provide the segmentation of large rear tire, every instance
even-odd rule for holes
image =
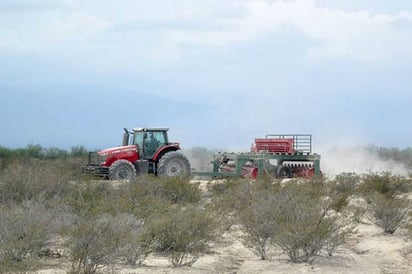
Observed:
[[[190,173],[190,164],[188,159],[181,153],[176,151],[172,151],[172,152],[165,153],[160,159],[158,164],[157,171],[158,176],[166,177],[180,176],[189,175]]]
[[[136,170],[133,164],[130,162],[126,160],[118,160],[112,164],[109,168],[109,171],[108,176],[110,180],[125,180],[129,181],[135,178],[136,176]]]

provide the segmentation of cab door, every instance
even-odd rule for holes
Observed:
[[[136,131],[138,132],[134,132],[133,143],[135,145],[137,145],[138,149],[138,153],[139,159],[147,159],[145,158],[144,147],[144,136],[145,132],[144,132]]]

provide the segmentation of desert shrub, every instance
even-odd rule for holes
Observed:
[[[381,173],[371,173],[363,175],[363,183],[360,188],[360,190],[368,199],[368,195],[374,195],[374,191],[375,192],[386,195],[390,197],[396,194],[404,193],[409,192],[412,188],[412,183],[411,179],[391,174],[390,172],[383,172]]]
[[[252,247],[254,252],[263,260],[269,259],[269,255],[268,251],[271,247],[271,241],[276,231],[277,218],[274,213],[274,208],[276,208],[277,204],[275,200],[275,196],[271,193],[266,191],[255,191],[249,195],[250,205],[239,211],[238,218],[246,234],[245,239],[247,245]]]
[[[392,234],[401,226],[404,220],[408,210],[409,204],[408,200],[405,198],[391,196],[380,194],[376,194],[373,198],[372,206],[371,210],[375,219],[375,224],[382,228],[385,233]]]
[[[63,198],[77,213],[95,215],[106,213],[113,215],[124,213],[130,213],[141,219],[148,217],[153,214],[160,211],[167,210],[168,206],[175,203],[164,194],[164,184],[157,178],[153,176],[143,176],[136,181],[117,185],[109,181],[89,181],[85,180],[71,183],[69,189]],[[154,178],[144,179],[148,177]]]
[[[104,213],[113,213],[112,209],[117,206],[114,201],[110,201],[110,197],[116,192],[113,187],[109,182],[101,182],[84,181],[80,182],[76,182],[69,185],[67,190],[62,198],[62,200],[70,206],[76,214],[98,215]]]
[[[226,189],[224,194],[220,195],[220,206],[225,208],[228,215],[233,214],[240,223],[246,234],[245,241],[261,259],[271,258],[269,252],[273,245],[280,247],[289,257],[292,262],[312,262],[314,258],[324,252],[330,255],[337,249],[354,230],[355,226],[353,213],[346,209],[347,203],[341,206],[339,214],[332,207],[334,202],[331,196],[330,187],[323,179],[316,179],[309,181],[301,182],[297,180],[281,184],[277,181],[273,182],[262,181],[254,183],[237,181],[241,184]]]
[[[189,177],[181,176],[167,177],[145,176],[140,176],[134,181],[129,184],[129,190],[133,192],[133,195],[141,197],[144,196],[152,196],[169,201],[173,203],[195,203],[200,201],[201,195],[201,191],[198,186],[198,184],[191,183]]]
[[[0,158],[2,159],[6,158],[10,158],[12,154],[12,149],[1,146],[0,147]]]
[[[331,200],[331,207],[333,210],[340,211],[344,210],[348,206],[350,197],[358,192],[360,181],[360,176],[356,174],[352,173],[343,173],[336,176],[334,180],[327,182],[328,192],[328,196]]]
[[[130,213],[139,218],[145,218],[156,212],[160,211],[168,206],[171,202],[162,198],[162,185],[154,183],[150,180],[145,180],[140,178],[138,182],[136,181],[124,184],[116,185],[109,181],[95,181],[85,180],[70,183],[62,198],[77,214],[97,215],[107,213],[113,215],[125,213]]]
[[[144,233],[144,225],[142,228],[134,229],[130,232],[129,240],[123,246],[119,248],[118,253],[120,259],[124,262],[131,265],[142,265],[147,257],[152,251],[152,244],[153,238]]]
[[[119,195],[124,208],[128,208],[128,210],[140,218],[147,218],[153,214],[157,214],[168,210],[168,207],[174,204],[198,203],[200,201],[201,191],[197,185],[190,182],[188,178],[182,177],[164,178],[160,178],[153,176],[140,176],[135,180],[119,188]]]
[[[10,204],[1,206],[0,211],[0,269],[28,270],[34,267],[43,250],[47,247],[49,237],[52,232],[53,225],[51,225],[54,216],[42,203],[30,201],[32,202],[25,202],[21,205]]]
[[[175,203],[195,203],[199,201],[201,196],[201,192],[197,184],[190,183],[190,178],[186,177],[174,176],[176,177],[172,177],[160,178],[159,179],[162,185],[162,196],[167,199]]]
[[[154,218],[150,221],[147,237],[152,237],[154,251],[164,254],[170,257],[171,263],[176,267],[193,265],[197,260],[201,256],[208,252],[210,243],[216,239],[218,226],[212,214],[204,209],[191,205],[183,207],[175,207],[173,211],[168,214],[161,215]]]
[[[361,176],[355,173],[342,173],[338,175],[337,175],[334,180],[335,184],[334,190],[337,192],[342,193],[349,193],[351,194],[357,191],[361,178]]]
[[[210,189],[212,200],[212,206],[214,211],[219,213],[220,216],[224,216],[224,220],[222,220],[228,230],[235,223],[239,222],[239,212],[240,212],[250,207],[253,200],[252,197],[257,190],[262,190],[262,192],[269,191],[273,191],[278,185],[273,186],[266,180],[256,180],[255,182],[245,179],[229,179],[211,185]]]
[[[407,215],[403,218],[405,218],[402,227],[403,228],[408,232],[408,238],[411,239],[412,239],[412,211],[408,210]]]
[[[214,212],[217,212],[219,216],[224,216],[222,223],[225,228],[228,229],[238,222],[238,214],[241,209],[246,208],[248,203],[249,199],[245,198],[250,194],[251,183],[247,181],[242,179],[230,179],[219,181],[214,183],[209,187],[211,195],[211,201],[212,201],[210,206]]]
[[[326,250],[330,256],[336,248],[343,243],[345,238],[354,231],[354,227],[351,218],[341,214],[337,214],[331,210],[331,199],[325,196],[326,192],[322,184],[295,184],[291,183],[283,187],[277,194],[275,198],[276,202],[274,209],[273,207],[275,222],[272,242],[281,248],[293,262],[313,262],[316,256],[320,255],[323,250]]]
[[[141,223],[131,215],[121,215],[114,217],[107,214],[103,214],[91,218],[87,216],[79,217],[76,223],[67,233],[67,238],[66,245],[70,253],[70,260],[72,263],[72,269],[73,273],[95,273],[100,267],[109,266],[119,259],[124,258],[129,261],[131,258],[125,251],[135,252],[131,255],[140,260],[142,255],[138,253],[138,239],[141,227]]]
[[[85,177],[82,173],[82,171],[81,167],[85,165],[87,161],[86,157],[78,156],[74,157],[67,157],[69,158],[63,160],[59,159],[55,160],[55,162],[59,163],[59,169],[63,174],[67,174],[66,176],[70,178],[68,179],[73,181],[76,180],[84,180],[84,176]]]
[[[2,176],[0,176],[0,203],[15,202],[20,203],[21,201],[36,199],[37,197],[52,198],[59,196],[67,189],[67,182],[73,178],[72,170],[68,167],[66,161],[55,160],[55,161],[46,160],[28,159],[30,160],[14,161],[5,168],[2,172]]]
[[[216,198],[215,201],[218,202],[223,202],[227,201],[229,207],[236,205],[236,200],[231,198],[236,198],[239,196],[247,195],[250,191],[252,187],[252,183],[248,180],[241,178],[232,178],[230,179],[222,180],[214,182],[215,183],[210,184],[208,188],[211,193],[211,197]],[[238,206],[235,207],[238,208]]]
[[[136,265],[141,265],[147,257],[152,251],[152,238],[147,236],[145,233],[146,229],[145,226],[144,221],[137,219],[134,215],[128,214],[123,214],[115,218],[114,222],[116,220],[118,225],[117,228],[118,229],[117,233],[121,233],[122,235],[119,247],[117,251],[118,257],[123,261],[129,264]]]

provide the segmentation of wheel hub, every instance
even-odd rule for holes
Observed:
[[[174,162],[170,163],[170,167],[169,167],[167,172],[169,176],[173,176],[181,172],[183,169],[182,165],[177,161],[172,161]]]
[[[123,168],[119,170],[117,174],[117,177],[121,179],[129,179],[130,177],[130,172],[127,168]]]

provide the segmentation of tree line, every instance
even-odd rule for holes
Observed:
[[[397,162],[402,163],[410,169],[412,169],[412,147],[409,147],[402,149],[395,147],[389,148],[385,147],[381,147],[374,145],[369,145],[368,147],[367,145],[367,150],[374,155],[376,155],[379,159],[386,160],[391,160]]]
[[[74,146],[69,149],[71,150],[66,150],[61,148],[55,147],[50,147],[46,148],[38,144],[30,144],[23,148],[11,148],[0,146],[0,159],[30,158],[37,159],[65,159],[71,157],[82,157],[87,156],[88,152],[84,146]]]

